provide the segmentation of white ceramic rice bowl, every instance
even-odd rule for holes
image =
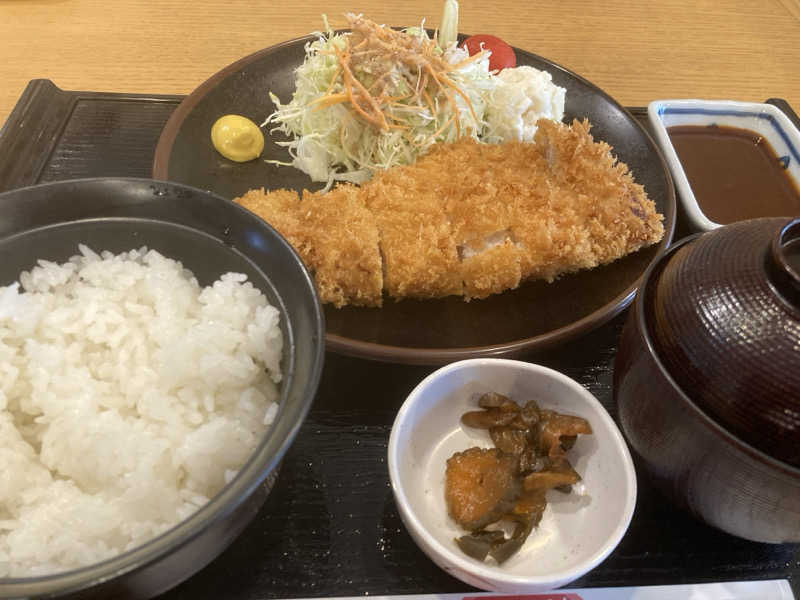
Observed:
[[[633,513],[636,497],[636,477],[631,457],[623,437],[609,414],[596,398],[578,383],[557,371],[538,365],[506,359],[472,359],[453,363],[432,373],[412,391],[398,413],[391,432],[388,453],[390,479],[401,518],[416,543],[440,567],[463,582],[484,590],[508,593],[536,593],[563,586],[594,568],[611,553],[625,534]],[[489,391],[502,393],[521,403],[534,398],[543,407],[587,418],[593,429],[593,436],[580,436],[567,457],[582,477],[585,488],[584,495],[548,492],[548,505],[541,522],[518,553],[500,566],[492,561],[483,563],[462,553],[453,539],[466,533],[448,516],[444,498],[445,461],[454,453],[473,446],[492,447],[488,432],[463,426],[459,419],[464,412],[476,409],[478,396]]]

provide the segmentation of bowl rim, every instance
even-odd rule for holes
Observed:
[[[679,197],[690,221],[695,228],[702,231],[710,231],[723,225],[708,218],[700,207],[690,185],[684,169],[660,115],[664,109],[670,108],[701,113],[708,111],[719,111],[740,113],[744,116],[748,113],[766,114],[781,135],[789,144],[793,152],[796,162],[800,163],[800,131],[785,112],[775,105],[767,102],[752,102],[723,99],[716,100],[710,99],[685,98],[652,100],[647,107],[648,119],[652,127],[655,139],[667,163],[678,192]]]
[[[312,330],[316,342],[311,359],[312,367],[309,378],[302,382],[303,401],[295,406],[292,412],[294,419],[280,440],[272,427],[263,435],[258,444],[232,480],[225,485],[200,508],[160,534],[131,549],[83,567],[36,576],[0,578],[0,591],[12,597],[78,593],[100,583],[146,568],[190,543],[203,532],[223,520],[242,505],[276,468],[288,450],[308,414],[319,386],[324,362],[324,316],[311,276],[294,249],[271,227],[231,201],[212,192],[180,183],[146,178],[112,176],[53,181],[17,188],[0,193],[0,205],[16,196],[38,190],[48,191],[74,187],[87,189],[106,185],[142,187],[152,192],[155,187],[165,187],[200,195],[225,205],[244,216],[251,225],[264,231],[293,256],[300,268],[304,284],[311,292],[314,303]],[[291,349],[290,364],[283,368],[282,384],[290,382],[297,386],[296,373],[295,332],[287,327],[288,338],[283,341]],[[209,233],[180,222],[160,217],[123,217],[113,217],[117,222],[126,220],[149,221],[182,228],[207,237],[216,237]],[[86,218],[50,220],[45,224],[27,227],[24,231],[36,231],[48,226],[57,226],[105,218],[94,215]],[[288,397],[291,386],[281,385],[279,404]],[[263,273],[261,266],[240,251],[240,257],[251,263],[252,267]],[[0,235],[3,240],[19,236],[25,232],[16,231]],[[285,300],[279,296],[279,310],[285,315]]]
[[[650,294],[655,281],[672,256],[681,248],[711,232],[698,232],[684,238],[673,244],[656,258],[649,266],[644,275],[642,284],[633,302],[632,314],[647,352],[661,375],[689,410],[693,412],[705,428],[751,460],[758,462],[782,472],[800,481],[800,468],[775,458],[756,448],[729,431],[714,419],[682,389],[671,375],[662,361],[651,336],[645,307],[646,297]]]
[[[617,424],[599,400],[580,383],[555,369],[541,365],[513,359],[477,357],[454,362],[438,369],[427,376],[410,392],[397,414],[391,430],[388,447],[388,466],[391,484],[396,504],[406,525],[411,531],[413,538],[422,537],[429,549],[420,544],[423,550],[436,563],[440,558],[460,570],[493,583],[500,582],[514,586],[518,590],[525,586],[550,585],[560,586],[574,580],[596,567],[616,548],[628,529],[635,509],[638,489],[634,463],[626,442]],[[399,437],[413,406],[424,390],[441,377],[454,371],[478,367],[489,364],[499,365],[512,370],[520,369],[560,381],[575,391],[577,395],[599,409],[598,413],[608,425],[617,451],[622,458],[628,491],[625,497],[623,516],[603,545],[586,559],[574,566],[545,575],[527,576],[510,574],[495,565],[476,562],[441,544],[422,524],[416,514],[401,482],[399,471],[400,456]]]

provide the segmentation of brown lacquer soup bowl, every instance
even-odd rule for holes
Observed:
[[[736,536],[760,542],[800,542],[800,219],[770,218],[740,222],[680,241],[653,263],[645,275],[622,333],[614,373],[614,392],[623,431],[647,471],[667,495],[707,523]]]

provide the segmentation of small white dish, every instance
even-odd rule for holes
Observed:
[[[627,446],[617,426],[599,401],[581,385],[563,374],[545,367],[519,361],[488,358],[455,362],[432,373],[412,391],[398,413],[389,439],[388,462],[391,483],[400,515],[415,542],[440,567],[455,577],[477,588],[504,593],[538,593],[563,586],[594,568],[611,553],[626,532],[634,510],[636,495],[635,471]],[[533,398],[543,407],[587,418],[593,429],[593,434],[580,436],[567,457],[583,479],[584,493],[548,492],[548,506],[539,525],[531,534],[520,551],[500,566],[493,562],[481,562],[462,553],[453,539],[466,533],[448,515],[444,496],[445,462],[454,453],[475,446],[492,447],[488,432],[463,426],[459,418],[464,412],[477,409],[477,397],[489,391],[499,392],[521,403]]]
[[[764,137],[784,164],[788,174],[800,188],[800,132],[782,110],[771,104],[719,100],[679,99],[675,100],[655,100],[648,105],[648,117],[654,131],[656,140],[665,156],[687,217],[694,228],[701,231],[708,231],[722,226],[707,217],[700,208],[667,131],[668,127],[686,125],[719,125],[751,130]]]

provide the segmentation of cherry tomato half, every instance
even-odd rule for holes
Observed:
[[[516,66],[516,58],[513,49],[505,42],[499,38],[491,35],[476,35],[468,37],[460,46],[466,48],[470,55],[478,53],[482,48],[491,52],[489,60],[489,69],[492,71],[507,68],[512,68]]]

